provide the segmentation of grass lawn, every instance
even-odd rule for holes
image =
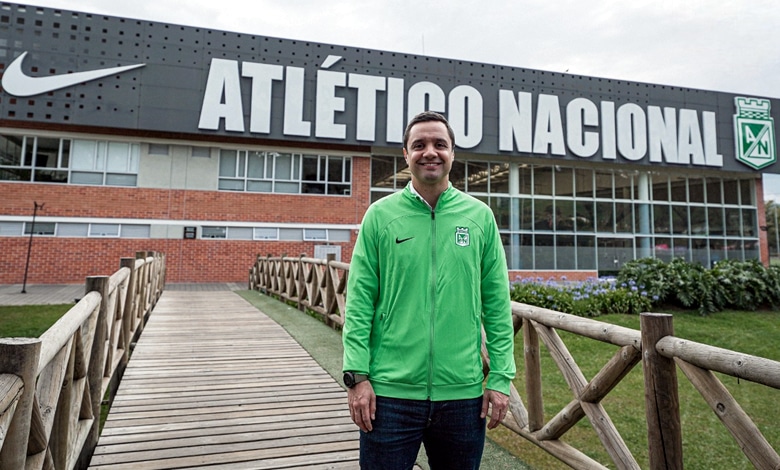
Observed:
[[[60,305],[5,306],[0,306],[0,337],[38,337],[54,324],[60,317],[73,307],[73,304],[62,304]]]
[[[723,312],[704,317],[694,313],[674,312],[675,336],[698,342],[780,361],[780,312]],[[686,470],[733,469],[753,469],[729,433],[682,372],[678,368],[679,399],[683,441],[684,466]],[[647,445],[642,368],[640,362],[605,399],[602,404],[642,468],[648,468]],[[720,374],[716,374],[745,411],[750,416],[773,447],[780,447],[780,424],[776,404],[780,398],[778,390]],[[616,351],[617,347],[564,332],[558,332],[587,379],[591,379]],[[542,344],[543,395],[546,421],[558,413],[573,397],[564,379]],[[568,469],[565,465],[503,427],[488,433],[491,437],[534,468],[547,470]],[[561,439],[610,468],[615,467],[585,417]],[[639,316],[607,315],[595,319],[639,330]],[[514,384],[523,397],[524,390],[522,334],[518,334],[516,352],[518,374]]]

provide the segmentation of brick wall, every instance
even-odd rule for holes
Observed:
[[[370,160],[366,158],[353,158],[353,195],[345,197],[156,189],[0,182],[0,215],[32,217],[33,203],[46,204],[37,217],[66,217],[125,218],[172,220],[341,224],[358,225],[369,203]],[[34,236],[31,250],[27,283],[82,283],[86,276],[111,274],[118,269],[118,259],[125,257],[134,257],[137,251],[157,251],[167,254],[167,282],[245,282],[257,255],[313,256],[315,242],[223,240],[66,238]],[[23,283],[29,237],[0,237],[0,284]],[[350,243],[336,243],[342,247],[342,260],[350,261],[355,237],[353,232]]]

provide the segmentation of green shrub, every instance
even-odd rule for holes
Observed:
[[[690,263],[681,258],[676,258],[667,263],[653,258],[643,258],[625,264],[614,279],[606,278],[594,279],[577,283],[560,282],[538,278],[517,279],[512,286],[512,300],[575,315],[590,317],[613,313],[635,314],[666,306],[698,311],[702,316],[729,309],[749,311],[780,306],[780,266],[765,267],[758,261],[725,260],[717,262],[711,270],[697,263]]]
[[[512,286],[511,296],[514,301],[584,317],[593,317],[610,313],[637,314],[649,310],[653,303],[653,298],[643,288],[632,281],[628,283],[619,285],[612,278],[591,279],[585,282],[567,283],[564,278],[561,282],[550,280],[545,281],[540,278],[516,279]]]
[[[624,283],[630,280],[646,286],[647,293],[658,299],[656,303],[695,310],[704,315],[728,309],[754,311],[761,308],[780,306],[780,267],[774,266],[766,268],[757,260],[742,261],[736,260],[725,260],[717,262],[712,269],[708,269],[697,263],[690,263],[678,257],[667,263],[653,258],[645,258],[627,263],[617,276],[618,282]]]

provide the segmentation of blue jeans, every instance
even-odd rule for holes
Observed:
[[[362,470],[407,470],[413,467],[421,445],[424,444],[431,470],[479,469],[486,435],[486,420],[480,417],[483,397],[472,399],[435,402],[424,400],[411,400],[377,397],[376,418],[371,432],[360,432],[360,465]]]

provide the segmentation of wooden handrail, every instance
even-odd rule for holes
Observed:
[[[636,365],[641,363],[644,371],[649,462],[652,470],[682,468],[682,438],[675,367],[681,369],[732,435],[747,458],[758,469],[780,469],[780,457],[713,372],[717,372],[780,390],[780,362],[677,338],[673,334],[670,315],[649,313],[642,314],[642,329],[636,330],[512,301],[512,314],[516,333],[522,332],[525,381],[525,402],[513,384],[510,393],[510,410],[502,425],[575,469],[604,469],[608,467],[563,441],[567,432],[581,419],[588,418],[616,469],[638,469],[639,465],[600,403]],[[316,313],[328,324],[337,328],[343,325],[349,264],[332,260],[283,257],[259,256],[249,271],[249,287]],[[618,350],[589,382],[585,378],[558,334],[558,330],[616,346]],[[575,397],[549,420],[545,421],[542,395],[541,344],[546,347]],[[490,366],[483,348],[483,359],[486,369]]]
[[[164,288],[165,270],[165,255],[158,253],[140,252],[131,263],[123,259],[120,269],[110,276],[87,277],[85,295],[49,329],[38,338],[0,338],[0,469],[81,469],[87,467],[98,440],[101,401],[108,391],[109,401],[115,392],[111,385],[119,380],[127,364],[131,339],[136,337]]]

